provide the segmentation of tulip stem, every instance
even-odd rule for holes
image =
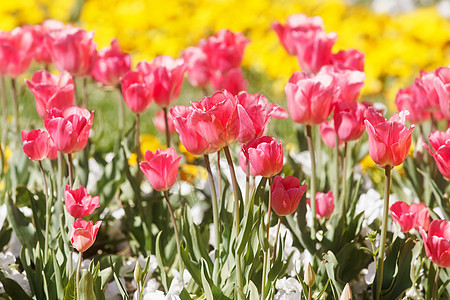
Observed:
[[[123,136],[124,122],[125,117],[124,114],[124,102],[122,89],[122,85],[120,84],[119,83],[118,88],[120,93],[119,98],[119,103],[118,122],[118,128],[121,140],[122,140]]]
[[[347,152],[348,148],[348,144],[346,141],[344,144],[344,155],[343,166],[342,189],[342,195],[341,209],[342,215],[344,218],[345,221],[346,219],[345,220],[346,211],[346,196],[347,176],[347,170],[348,156]],[[339,199],[336,197],[335,195],[335,199]]]
[[[45,173],[43,168],[42,161],[39,160],[39,165],[43,179],[44,185],[44,192],[46,203],[46,216],[45,231],[45,235],[44,256],[44,263],[47,263],[48,259],[48,253],[49,229],[50,215],[51,211],[50,206],[51,204],[49,200],[47,183]]]
[[[183,277],[183,269],[181,251],[181,242],[177,224],[176,221],[172,207],[170,203],[169,196],[167,191],[165,191],[163,192],[167,203],[174,227],[175,234],[176,238],[177,246],[177,250],[179,258],[179,269],[181,276],[181,281]]]
[[[249,201],[250,187],[250,167],[249,158],[246,158],[246,183],[245,200],[245,205],[248,205]]]
[[[306,125],[307,134],[307,138],[308,148],[310,153],[311,165],[311,171],[310,186],[311,190],[310,194],[311,212],[312,221],[311,230],[311,236],[313,240],[315,240],[316,230],[315,226],[316,226],[315,222],[316,216],[316,166],[314,149],[312,137],[312,126],[310,125]]]
[[[77,300],[79,300],[81,298],[80,295],[80,288],[79,284],[80,278],[79,280],[80,275],[81,265],[83,252],[79,252],[79,257],[77,266],[76,275],[76,282]]]
[[[215,186],[213,175],[211,170],[209,157],[206,153],[204,156],[205,166],[208,173],[208,178],[210,186],[212,199],[213,220],[215,231],[215,260],[213,272],[213,280],[216,285],[218,282],[219,258],[220,256],[220,226],[219,222],[220,222],[218,211],[218,204]]]
[[[334,160],[335,166],[335,176],[334,189],[333,193],[334,195],[334,199],[340,200],[339,199],[339,155],[339,140],[337,132],[335,134],[335,141],[334,152],[335,162]]]
[[[277,229],[275,240],[273,252],[272,257],[272,262],[275,263],[277,252],[277,245],[279,233],[281,225],[282,216],[279,216],[278,220]]]
[[[2,112],[2,133],[1,144],[5,146],[6,148],[7,128],[7,123],[8,125],[7,118],[8,115],[7,108],[6,92],[5,85],[5,81],[4,76],[0,76],[0,88],[1,92]]]
[[[221,172],[220,155],[220,148],[217,152],[217,163],[218,181],[218,192],[220,198],[222,194],[222,179]]]
[[[389,212],[389,201],[390,191],[391,179],[390,181],[391,175],[391,166],[387,165],[385,167],[385,184],[384,203],[382,229],[380,245],[381,249],[380,251],[378,268],[377,273],[378,271],[378,277],[376,295],[377,300],[381,299],[381,295],[382,285],[384,260],[385,250],[387,227]]]
[[[83,96],[82,101],[83,105],[82,106],[87,109],[88,102],[87,89],[87,77],[84,77],[83,79],[82,88]]]
[[[141,156],[140,134],[140,115],[138,114],[136,114],[136,122],[135,126],[136,131],[135,135],[136,135],[135,139],[136,147],[136,161],[138,168],[138,170],[136,174],[136,178],[138,186],[139,187],[140,187],[141,179],[141,173],[139,170],[139,164],[142,159]]]
[[[308,287],[308,300],[311,300],[312,298],[312,287]]]
[[[15,133],[18,134],[19,132],[19,111],[18,106],[17,91],[16,80],[13,78],[11,78],[12,95],[14,112],[14,119]]]
[[[164,116],[165,126],[166,141],[167,147],[170,147],[171,142],[170,139],[170,134],[168,122],[168,111],[167,107],[163,107]]]
[[[239,202],[238,185],[235,173],[234,166],[228,146],[224,146],[223,149],[229,166],[230,174],[232,182],[234,199],[235,207],[235,211],[234,213],[236,225],[236,241],[238,237],[240,231]],[[237,284],[237,289],[243,290],[243,281],[241,267],[240,255],[238,254],[236,248],[235,259],[236,266]],[[242,297],[241,296],[238,290],[238,298]]]
[[[72,154],[70,153],[68,153],[68,162],[69,174],[70,182],[70,186],[72,189],[74,184],[73,171],[73,167]]]
[[[439,266],[436,273],[434,282],[433,291],[433,300],[436,300],[437,285],[438,285],[439,276],[441,268],[440,266]]]
[[[266,236],[266,242],[264,248],[264,255],[263,270],[262,287],[261,300],[265,300],[265,289],[267,277],[267,271],[269,267],[270,269],[270,254],[269,256],[270,248],[269,242],[270,222],[271,213],[272,197],[272,191],[273,177],[272,177],[270,178],[269,179],[269,193],[268,214],[268,218]]]

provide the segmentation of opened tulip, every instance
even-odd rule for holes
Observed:
[[[237,96],[239,92],[246,90],[248,86],[248,82],[244,79],[242,71],[239,67],[234,69],[232,69],[226,73],[216,72],[211,73],[211,78],[210,78],[212,86],[215,90],[220,90],[225,89],[229,92]]]
[[[52,31],[56,31],[64,29],[65,25],[59,21],[50,19],[45,21],[38,25],[32,26],[23,26],[23,28],[31,32],[33,39],[33,57],[36,62],[41,63],[46,65],[50,65],[52,63],[52,59],[50,54],[44,42],[46,34]]]
[[[122,52],[118,40],[114,39],[111,43],[111,47],[104,48],[98,51],[97,59],[92,73],[93,78],[98,82],[105,86],[116,86],[120,83],[120,79],[126,72],[130,71],[131,65],[131,57],[129,54]]]
[[[74,248],[80,252],[84,252],[90,248],[94,244],[99,229],[102,221],[97,221],[94,225],[92,221],[88,221],[81,219],[76,219],[72,226],[72,231],[70,237],[71,242]]]
[[[450,67],[442,67],[435,70],[436,76],[434,82],[435,88],[438,96],[439,106],[440,111],[444,116],[448,120],[450,120]]]
[[[18,27],[10,32],[0,32],[0,75],[6,75],[15,78],[28,70],[34,53],[33,42],[33,35],[29,30],[25,30],[20,27]]]
[[[417,218],[416,222],[414,226],[415,229],[418,230],[421,228],[425,229],[423,230],[428,230],[430,222],[430,214],[426,205],[422,202],[418,203],[413,203],[411,206],[411,211],[412,211],[417,214]]]
[[[155,115],[152,120],[153,120],[153,123],[158,131],[162,133],[165,133],[166,131],[165,125],[164,112],[161,110],[160,109]],[[168,116],[167,121],[168,121],[169,133],[171,134],[175,133],[175,129],[172,116],[170,114],[166,115]]]
[[[293,176],[289,176],[284,178],[278,175],[273,178],[272,192],[272,208],[278,216],[285,216],[291,214],[295,212],[302,197],[306,190],[307,186],[305,185],[300,185],[299,179]]]
[[[97,196],[93,197],[89,195],[86,188],[82,186],[77,189],[72,190],[69,185],[66,185],[64,195],[64,200],[67,211],[75,218],[82,218],[87,216],[91,214],[95,209],[99,207],[99,197]]]
[[[334,116],[334,125],[339,139],[346,142],[359,139],[364,132],[364,125],[366,106],[360,103],[353,103],[349,104],[345,103],[339,103],[335,105]]]
[[[155,190],[160,191],[166,191],[170,189],[176,181],[178,173],[178,166],[182,156],[177,156],[177,154],[173,148],[168,148],[165,150],[159,149],[154,153],[149,150],[146,151],[145,156],[145,161],[140,162],[140,168],[147,178],[150,184]]]
[[[35,97],[37,112],[41,118],[45,119],[48,110],[55,108],[62,110],[73,105],[74,99],[74,81],[71,75],[67,72],[63,72],[58,75],[52,74],[45,70],[41,70],[34,73],[31,81],[25,80],[27,85]]]
[[[336,101],[339,94],[339,89],[334,83],[333,77],[327,74],[320,74],[314,75],[298,72],[294,72],[285,88],[289,113],[292,120],[297,123],[308,125],[314,125],[319,124],[326,120],[331,112],[332,108],[332,104]]]
[[[330,191],[326,193],[316,193],[316,218],[325,218],[330,216],[333,212],[335,207],[334,202],[334,197],[332,191]],[[309,206],[310,204],[310,199],[307,199],[307,202]]]
[[[125,102],[132,112],[133,111],[135,114],[139,114],[145,111],[150,105],[152,100],[154,88],[154,83],[149,78],[144,76],[143,72],[135,71],[130,71],[123,76],[121,80],[122,88],[122,92]]]
[[[204,51],[199,47],[189,47],[183,51],[183,58],[186,64],[187,72],[187,76],[189,81],[193,86],[205,88],[209,84],[211,73],[210,67],[209,66],[208,57]]]
[[[50,145],[51,139],[47,132],[36,129],[29,132],[26,130],[22,130],[21,136],[23,143],[23,150],[25,154],[29,157],[29,159],[34,161],[38,160],[42,160],[48,157],[50,149]]]
[[[332,66],[325,66],[321,68],[319,73],[327,74],[333,77],[335,87],[336,86],[340,88],[339,97],[335,100],[340,103],[355,103],[358,99],[361,90],[364,85],[364,82],[366,77],[364,73],[359,71],[353,70],[341,70],[336,68]]]
[[[406,158],[410,149],[412,132],[415,126],[413,125],[408,129],[405,124],[405,116],[407,115],[407,111],[403,111],[387,120],[372,107],[369,107],[366,116],[365,124],[369,137],[369,154],[373,161],[380,166],[388,166],[393,167],[401,164]]]
[[[242,151],[244,155],[248,160],[250,164],[250,172],[251,176],[261,176],[269,178],[274,176],[282,170],[283,164],[283,149],[281,143],[271,136],[265,136],[254,140],[253,140],[242,146]],[[240,166],[245,170],[247,168]]]
[[[89,132],[92,126],[94,114],[93,110],[91,113],[86,109],[82,107],[71,106],[71,107],[66,108],[62,111],[54,108],[49,111],[45,120],[45,126],[55,144],[57,150],[63,153],[74,153],[80,151],[86,146],[89,136]]]
[[[427,111],[428,107],[427,108],[428,103],[425,96],[415,83],[409,87],[399,90],[396,96],[395,103],[396,106],[399,111],[408,110],[409,114],[405,119],[413,123],[418,124],[422,123],[430,118],[430,113]]]
[[[435,130],[428,136],[432,149],[425,143],[421,144],[428,149],[430,154],[434,159],[439,170],[442,175],[450,180],[450,128],[446,132]]]
[[[392,218],[394,222],[399,224],[402,232],[408,232],[413,229],[417,221],[417,211],[413,210],[411,206],[406,203],[402,201],[396,201],[390,208]]]
[[[424,229],[420,229],[420,233],[423,239],[426,255],[435,263],[440,266],[445,268],[450,266],[450,221],[442,220],[435,220],[431,222],[427,233]]]
[[[345,70],[354,70],[364,72],[364,53],[358,50],[354,49],[349,49],[347,50],[342,50],[335,54],[332,54],[331,61],[333,66],[338,69]]]
[[[191,102],[193,110],[191,117],[191,124],[193,127],[207,142],[215,147],[220,148],[227,146],[234,142],[238,138],[240,130],[240,124],[237,107],[237,98],[232,94],[225,90],[214,93],[211,97],[204,97],[200,102]]]

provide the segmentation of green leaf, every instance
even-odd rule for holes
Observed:
[[[57,298],[60,299],[64,297],[64,288],[62,282],[61,272],[59,268],[60,268],[59,264],[57,262],[56,256],[54,252],[52,250],[52,257],[54,273],[54,278],[56,286]]]
[[[161,254],[161,247],[160,240],[162,232],[163,231],[160,231],[157,236],[156,239],[156,247],[155,252],[158,264],[158,266],[160,270],[161,278],[161,282],[163,286],[165,292],[167,293],[169,285],[167,275],[164,266]]]
[[[253,281],[250,280],[248,284],[248,294],[247,299],[252,300],[259,300],[259,293],[257,288],[253,282]]]
[[[209,282],[206,277],[205,273],[205,269],[208,267],[205,267],[206,263],[202,258],[201,265],[201,275],[203,291],[204,291],[207,300],[214,300],[212,289]]]
[[[36,231],[34,227],[13,202],[12,197],[8,196],[6,201],[7,215],[8,221],[23,246],[30,248],[34,247],[36,244]]]
[[[7,294],[13,299],[11,300],[24,300],[31,299],[17,282],[9,278],[2,278],[1,280],[0,278],[1,283],[2,283],[6,293]]]
[[[76,272],[73,272],[65,289],[64,296],[64,300],[77,300],[76,282]]]
[[[91,300],[96,299],[93,286],[93,278],[92,274],[88,271],[84,269],[83,275],[80,280],[79,283],[80,300]]]
[[[199,264],[196,263],[191,260],[189,254],[186,249],[185,250],[182,244],[180,248],[180,249],[183,262],[186,268],[192,276],[192,277],[196,283],[200,286],[202,286],[202,282],[200,268]]]

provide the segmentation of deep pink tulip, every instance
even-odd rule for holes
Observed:
[[[45,37],[44,41],[55,65],[60,71],[66,71],[77,77],[90,76],[95,65],[97,57],[96,43],[93,40],[94,32],[86,32],[85,30],[70,26],[68,26],[63,29],[49,32]]]
[[[35,97],[36,103],[36,108],[38,113],[41,118],[45,119],[48,110],[55,108],[62,110],[73,105],[74,99],[74,81],[71,75],[65,71],[58,75],[52,74],[45,70],[41,70],[34,73],[31,80],[24,80]]]
[[[278,216],[285,216],[291,214],[295,212],[302,197],[306,190],[307,186],[305,185],[300,185],[299,179],[293,176],[289,176],[284,178],[278,175],[274,177],[272,187],[272,208]]]
[[[328,147],[333,148],[335,147],[336,133],[336,131],[333,118],[332,120],[322,122],[320,125],[320,133],[322,140]],[[343,145],[345,141],[339,140],[339,146]]]
[[[285,88],[289,113],[292,120],[297,123],[308,125],[314,125],[319,124],[326,120],[331,112],[332,108],[332,103],[335,102],[339,94],[339,89],[334,83],[333,77],[327,74],[320,74],[314,75],[298,72],[294,72]]]
[[[214,36],[200,41],[199,46],[207,56],[209,65],[212,70],[218,71],[224,74],[233,69],[240,67],[243,57],[245,48],[249,42],[242,33],[235,33],[227,29],[218,31]]]
[[[358,50],[354,49],[350,49],[346,50],[342,50],[332,55],[331,60],[332,63],[335,68],[343,70],[354,70],[364,72],[364,58],[365,60],[364,54]]]
[[[287,52],[291,55],[296,55],[296,45],[299,36],[304,35],[309,32],[322,31],[324,30],[324,25],[321,17],[316,16],[314,17],[308,17],[303,14],[295,14],[290,16],[286,19],[286,23],[287,24],[283,25],[278,22],[274,22],[272,25],[273,30],[277,33],[280,41]]]
[[[186,64],[187,71],[187,75],[188,79],[191,84],[196,87],[200,87],[204,88],[208,85],[210,81],[211,71],[209,67],[209,62],[208,57],[204,51],[199,47],[189,47],[183,51],[183,58]]]
[[[79,218],[80,219],[76,219],[72,226],[72,231],[70,237],[72,245],[76,249],[80,252],[84,252],[92,246],[95,241],[96,237],[102,221],[97,221],[94,226],[92,221],[87,221],[83,219]]]
[[[150,184],[155,190],[160,191],[166,191],[170,189],[176,181],[178,173],[178,166],[182,156],[177,156],[176,151],[170,147],[165,150],[159,149],[154,153],[149,150],[146,151],[145,156],[145,161],[139,162],[140,168],[147,178]]]
[[[191,117],[193,109],[191,107],[181,106],[176,106],[170,109],[170,113],[172,117],[175,128],[179,135],[180,141],[186,149],[189,152],[195,155],[203,155],[212,153],[216,152],[219,148],[213,146],[206,141],[196,130],[191,124]]]
[[[23,143],[23,149],[24,153],[28,156],[30,160],[42,160],[48,157],[50,149],[50,145],[49,144],[51,141],[50,137],[47,132],[36,129],[29,132],[26,130],[22,130],[21,136]]]
[[[154,88],[154,83],[142,74],[142,72],[136,71],[129,71],[121,78],[122,92],[124,100],[127,105],[135,114],[139,114],[145,111],[150,105],[152,100]]]
[[[162,133],[165,133],[165,123],[164,112],[161,110],[155,114],[155,115],[152,120],[153,120],[153,123],[158,131]],[[169,133],[171,134],[175,133],[175,129],[172,117],[168,112],[167,117],[168,121]]]
[[[119,40],[115,39],[111,42],[111,46],[102,49],[98,51],[97,59],[92,73],[93,78],[98,82],[105,86],[116,86],[120,83],[120,79],[126,72],[130,71],[131,67],[131,57],[129,54],[122,52],[118,41]]]
[[[6,75],[15,78],[27,71],[29,67],[34,54],[33,43],[33,35],[31,31],[22,29],[20,26],[9,32],[0,32],[0,75],[4,76]]]
[[[370,156],[374,162],[383,167],[388,165],[392,167],[395,166],[400,165],[406,158],[410,149],[412,132],[415,126],[413,125],[408,129],[405,125],[405,117],[408,111],[403,111],[387,120],[372,107],[369,107],[366,116],[365,124],[369,139],[369,152]]]
[[[66,208],[69,213],[75,218],[82,218],[87,216],[91,214],[95,209],[99,207],[99,197],[97,196],[93,197],[89,195],[86,188],[82,186],[77,189],[72,190],[68,184],[65,188],[64,199]]]
[[[436,130],[431,133],[428,137],[432,148],[431,150],[426,143],[421,144],[429,150],[430,155],[432,155],[436,163],[439,170],[444,177],[450,179],[450,128],[445,132]]]
[[[250,166],[250,175],[254,177],[257,176],[261,176],[269,178],[274,176],[282,170],[283,164],[283,150],[281,142],[279,142],[273,137],[269,136],[265,136],[253,140],[242,146],[242,151],[245,157],[249,160]],[[246,165],[241,166],[245,172],[246,170]]]
[[[435,70],[436,76],[434,83],[435,87],[438,97],[439,103],[439,107],[440,111],[447,120],[450,120],[450,67],[442,67]]]
[[[336,129],[339,139],[346,142],[359,139],[364,132],[364,125],[366,106],[360,103],[339,103],[335,105],[334,116],[334,125]]]
[[[420,228],[422,228],[427,231],[429,227],[430,221],[430,215],[428,209],[424,203],[420,202],[421,203],[413,203],[411,206],[411,211],[412,211],[417,214],[417,219],[415,224],[414,227],[416,230],[420,230]]]
[[[418,216],[417,211],[412,209],[412,207],[406,203],[402,201],[397,201],[390,207],[391,215],[394,222],[399,224],[402,232],[408,232],[413,229],[416,224]]]
[[[440,80],[439,79],[434,72],[428,72],[420,71],[420,77],[415,79],[414,86],[415,84],[424,97],[421,100],[421,106],[424,107],[431,112],[435,110],[439,109],[439,96],[436,89],[436,80]]]
[[[333,77],[334,83],[335,86],[339,87],[340,91],[339,96],[336,101],[346,103],[355,103],[358,99],[360,92],[364,85],[365,78],[366,78],[364,73],[359,71],[353,70],[343,70],[337,69],[332,66],[325,66],[320,69],[319,73],[324,73],[329,75]]]
[[[429,229],[427,234],[424,229],[420,229],[420,233],[423,239],[425,248],[426,254],[433,262],[440,266],[445,268],[450,266],[450,222],[445,220],[435,220],[430,223]]]
[[[244,79],[242,71],[240,68],[235,68],[224,74],[220,72],[215,72],[211,73],[211,78],[210,78],[212,86],[215,90],[220,90],[225,89],[229,92],[235,95],[242,91],[246,90],[248,86],[248,81]]]
[[[184,78],[184,74],[186,70],[186,66],[183,59],[174,59],[169,56],[158,56],[150,62],[142,61],[137,66],[137,70],[143,73],[146,77],[149,76],[151,81],[154,83],[153,98],[156,104],[162,107],[168,107],[178,98],[181,90],[181,86]]]
[[[240,124],[237,107],[237,97],[225,90],[214,93],[211,97],[204,97],[200,102],[191,102],[193,109],[191,116],[191,124],[196,131],[210,144],[218,148],[221,148],[229,145],[234,142],[238,138],[240,130]]]
[[[416,124],[422,123],[430,118],[430,113],[426,110],[428,109],[427,104],[428,104],[424,94],[422,93],[421,89],[418,88],[416,84],[412,84],[411,86],[404,89],[400,89],[396,95],[395,104],[399,111],[408,110],[410,114],[406,116],[406,120]]]
[[[333,212],[335,207],[334,202],[334,197],[332,191],[330,191],[326,193],[316,193],[316,218],[325,218],[330,216]],[[307,199],[307,202],[309,206],[310,204],[310,199]]]
[[[80,151],[86,146],[89,136],[89,132],[92,126],[94,111],[90,112],[86,109],[82,107],[71,106],[71,107],[66,108],[62,111],[54,108],[49,111],[45,120],[45,126],[51,137],[58,151],[65,153],[74,153]]]

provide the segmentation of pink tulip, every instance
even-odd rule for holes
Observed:
[[[278,216],[285,216],[291,214],[295,212],[302,197],[306,190],[307,186],[302,184],[300,187],[300,182],[298,178],[291,176],[284,178],[278,175],[274,177],[272,187],[272,208]]]
[[[372,107],[369,107],[365,124],[367,132],[369,136],[369,153],[372,160],[380,166],[391,166],[391,167],[399,165],[406,159],[411,145],[411,138],[412,132],[415,126],[413,125],[408,129],[405,125],[405,116],[407,115],[407,111],[403,111],[387,120]]]
[[[58,157],[58,151],[53,140],[50,137],[49,139],[49,151],[47,157],[48,159],[53,160],[57,159]]]
[[[415,83],[410,86],[404,89],[400,89],[396,95],[395,104],[399,111],[408,110],[410,114],[406,116],[406,120],[416,124],[422,123],[430,118],[430,114],[427,110],[428,108],[427,106],[428,104],[425,96]]]
[[[38,113],[41,118],[45,119],[48,110],[55,108],[62,110],[73,105],[74,99],[74,81],[71,75],[65,71],[58,75],[52,74],[45,70],[41,70],[34,73],[31,81],[25,80],[27,85],[35,97],[36,103],[36,108]]]
[[[24,153],[28,156],[30,160],[42,160],[46,158],[49,154],[50,146],[49,144],[51,140],[47,132],[36,129],[29,132],[26,130],[22,130],[21,136],[23,143],[23,149]]]
[[[414,83],[422,94],[423,96],[421,106],[426,108],[427,110],[431,111],[439,109],[439,96],[436,89],[436,81],[440,79],[436,76],[435,72],[428,72],[420,71],[420,77],[415,79]]]
[[[129,54],[122,52],[118,40],[114,39],[111,43],[111,47],[104,48],[98,51],[97,60],[93,69],[92,74],[93,78],[98,82],[105,86],[116,86],[120,83],[120,79],[126,72],[130,71],[131,67],[131,57]]]
[[[178,156],[174,149],[170,147],[165,150],[159,149],[154,153],[149,150],[146,151],[145,156],[145,161],[139,162],[140,168],[147,178],[150,184],[155,190],[160,191],[166,191],[170,189],[176,181],[178,173],[178,166],[182,156]]]
[[[324,122],[320,124],[320,133],[322,140],[328,147],[333,148],[335,147],[336,133],[336,131],[333,118],[332,119],[328,121],[324,121]],[[339,140],[339,146],[343,145],[345,141]]]
[[[64,199],[66,208],[69,213],[75,218],[82,218],[87,216],[91,214],[95,209],[99,207],[99,197],[97,196],[93,197],[89,195],[86,188],[82,186],[77,189],[73,190],[67,184],[65,188]]]
[[[320,69],[319,73],[324,73],[329,75],[333,77],[334,83],[335,86],[339,87],[340,91],[339,96],[336,102],[351,103],[355,103],[358,99],[361,90],[364,85],[365,75],[363,72],[352,70],[343,70],[337,69],[332,66],[325,66]]]
[[[289,117],[287,110],[280,106],[276,104],[272,103],[268,103],[267,105],[271,111],[271,116],[276,119],[285,119]]]
[[[254,177],[257,176],[261,176],[269,178],[274,176],[282,170],[283,164],[283,149],[281,143],[271,136],[265,136],[254,140],[253,140],[242,146],[242,152],[249,161],[250,165],[250,175]],[[246,166],[241,166],[245,172],[246,170]]]
[[[87,222],[86,220],[79,218],[81,219],[76,219],[72,226],[72,231],[70,237],[72,245],[76,249],[80,252],[84,252],[92,246],[95,241],[96,237],[102,221],[97,221],[94,226],[92,221]]]
[[[233,69],[240,67],[243,57],[245,48],[249,42],[242,33],[234,33],[229,30],[220,30],[213,36],[199,42],[199,46],[207,56],[209,65],[212,70],[218,71],[224,74]]]
[[[129,71],[121,78],[122,92],[124,100],[127,105],[135,114],[139,114],[145,111],[150,105],[152,100],[154,88],[154,83],[142,74],[142,72],[136,71]]]
[[[137,67],[138,71],[142,72],[145,76],[149,76],[151,81],[154,83],[153,98],[156,104],[162,107],[168,107],[178,98],[181,90],[181,86],[184,78],[184,73],[186,70],[186,66],[183,59],[174,59],[169,56],[159,56],[149,63],[145,61],[140,62]]]
[[[339,89],[334,83],[333,77],[327,74],[320,74],[314,75],[298,72],[294,72],[285,88],[289,113],[292,120],[297,123],[308,125],[314,125],[319,124],[326,120],[331,112],[332,108],[332,103],[335,102],[339,94]]]
[[[29,30],[25,30],[19,27],[18,27],[10,32],[0,32],[0,75],[4,76],[6,75],[15,78],[27,71],[31,62],[34,53],[33,44],[33,35]]]
[[[425,248],[426,254],[433,262],[440,266],[445,268],[450,266],[450,222],[445,220],[435,220],[430,223],[429,229],[427,234],[424,229],[420,229],[420,233],[423,239]]]
[[[44,41],[55,65],[60,71],[66,71],[77,77],[90,76],[95,65],[97,57],[96,43],[93,40],[94,32],[86,32],[85,30],[70,26],[68,26],[61,30],[52,31],[47,34]]]
[[[364,54],[358,50],[354,49],[349,49],[347,50],[342,50],[335,54],[332,54],[331,61],[334,67],[338,69],[345,70],[354,70],[364,72]]]
[[[428,149],[431,156],[433,156],[439,170],[444,177],[450,179],[450,128],[445,132],[436,130],[431,133],[428,137],[432,148],[431,150],[426,143],[421,144]]]
[[[316,218],[324,218],[328,217],[333,213],[335,205],[334,204],[334,197],[332,191],[330,191],[326,193],[316,193]],[[307,199],[307,204],[310,205],[310,199]]]
[[[244,80],[243,74],[240,68],[235,68],[224,74],[220,72],[215,72],[211,73],[211,81],[212,87],[216,90],[220,90],[225,89],[231,93],[235,95],[242,91],[246,90],[248,86],[248,81]]]
[[[193,109],[191,116],[191,124],[193,127],[207,142],[215,147],[220,148],[227,146],[234,142],[238,138],[240,130],[240,124],[237,107],[237,101],[236,97],[224,89],[215,93],[210,97],[204,97],[200,102],[191,102]]]
[[[324,30],[324,25],[321,17],[308,17],[303,14],[294,14],[286,19],[286,23],[287,24],[283,25],[278,22],[274,22],[272,26],[273,29],[277,34],[283,46],[287,52],[291,55],[296,55],[296,45],[298,36],[304,35],[309,32],[322,31]]]
[[[58,151],[65,153],[74,153],[80,151],[86,146],[89,136],[89,132],[92,126],[94,112],[90,113],[87,109],[81,107],[73,106],[66,108],[62,111],[55,108],[51,109],[48,113],[45,120],[45,126],[49,133]]]
[[[435,88],[438,96],[439,103],[439,107],[440,111],[447,120],[450,120],[450,67],[440,67],[435,72],[437,76],[434,81]]]
[[[346,142],[359,139],[364,132],[364,124],[366,107],[360,103],[353,103],[349,104],[343,103],[339,103],[335,105],[334,118],[334,125],[336,129],[339,139]]]
[[[208,57],[203,51],[200,47],[189,47],[183,51],[183,58],[186,64],[187,72],[187,76],[189,81],[193,86],[205,88],[209,84],[211,73],[209,66],[209,62]]]
[[[49,32],[54,31],[63,30],[65,26],[62,22],[55,20],[47,20],[38,25],[32,26],[24,26],[22,27],[32,33],[33,39],[33,48],[34,50],[33,57],[36,62],[46,64],[44,65],[49,65],[52,63],[52,59],[44,41],[46,36]]]
[[[162,133],[165,133],[165,125],[164,112],[161,110],[157,112],[152,120],[153,120],[153,123],[158,131]],[[172,116],[169,114],[167,114],[168,124],[169,129],[169,133],[171,134],[175,133],[175,129]]]
[[[189,152],[195,155],[203,155],[212,153],[216,152],[219,148],[213,146],[206,141],[202,136],[198,134],[194,127],[191,124],[191,118],[193,109],[190,107],[180,106],[176,106],[170,109],[170,113],[172,117],[175,129],[178,133],[180,137],[180,141],[187,150]]]
[[[391,215],[394,222],[399,224],[402,232],[408,232],[413,229],[416,224],[418,215],[417,216],[417,211],[411,209],[410,205],[402,201],[397,201],[390,207]]]
[[[411,206],[411,211],[413,211],[416,215],[417,213],[417,219],[415,224],[414,227],[416,230],[420,230],[420,228],[423,228],[424,230],[428,230],[430,222],[430,215],[428,209],[424,203],[420,202],[421,203],[413,203]]]

